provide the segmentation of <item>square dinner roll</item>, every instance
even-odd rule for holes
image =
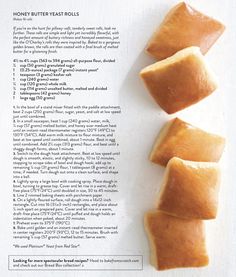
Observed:
[[[157,209],[167,214],[182,218],[191,219],[214,219],[217,213],[218,199],[218,195],[220,180],[220,171],[218,163],[204,162],[197,162],[187,161],[177,158],[172,158],[168,163],[165,171],[164,178],[157,202]]]
[[[225,139],[222,137],[202,130],[178,118],[176,118],[166,123],[159,134],[156,140],[150,155],[150,160],[155,163],[165,166],[171,158],[178,157],[187,160],[203,162],[218,162],[222,155],[224,149],[225,143]]]
[[[182,49],[186,48],[190,46],[196,46],[200,47],[202,54],[205,54],[215,42],[221,35],[224,31],[225,27],[222,23],[212,18],[207,16],[196,10],[189,5],[183,2],[182,2],[177,5],[171,9],[158,29],[153,35],[150,40],[147,46],[146,51],[151,55],[155,57],[160,60],[168,57],[174,54],[178,51]]]
[[[189,220],[178,218],[156,211],[150,211],[145,214],[144,223],[145,228],[149,241],[151,253],[150,263],[157,269],[162,270],[181,267],[197,267],[206,266],[209,261],[205,245],[205,237],[204,224],[202,220]]]
[[[139,73],[144,82],[148,90],[156,102],[161,108],[169,114],[171,114],[181,110],[198,102],[212,93],[217,87],[214,75],[213,74],[208,67],[198,47],[190,47],[182,50],[170,57],[166,59],[146,67]]]

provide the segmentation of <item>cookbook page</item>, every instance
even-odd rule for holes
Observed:
[[[222,1],[188,1],[190,5],[205,13],[218,19],[226,25],[226,31],[205,57],[218,78],[218,90],[198,104],[170,116],[154,102],[139,77],[139,72],[145,67],[157,61],[144,51],[148,41],[167,13],[178,2],[174,1],[151,0],[121,1],[97,0],[91,1],[81,0],[1,1],[0,17],[1,45],[0,141],[1,149],[0,239],[0,271],[2,276],[96,276],[206,276],[235,276],[236,241],[233,230],[236,226],[235,214],[236,204],[234,197],[236,190],[232,177],[235,171],[231,168],[235,151],[233,139],[236,131],[233,125],[235,80],[234,76],[235,64],[231,55],[236,47],[234,14],[235,2],[228,0],[222,6]],[[209,132],[225,136],[227,143],[220,164],[222,174],[217,219],[205,221],[207,246],[210,262],[208,266],[200,268],[175,269],[159,272],[150,264],[150,250],[143,222],[145,212],[155,207],[165,168],[150,162],[148,157],[157,136],[164,124],[177,116],[182,119]]]

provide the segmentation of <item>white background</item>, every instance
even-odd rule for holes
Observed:
[[[153,208],[156,193],[159,189],[164,169],[148,162],[148,155],[155,138],[163,124],[177,115],[169,116],[156,105],[146,91],[138,76],[139,71],[154,60],[146,55],[143,50],[152,33],[162,20],[167,11],[178,2],[170,0],[134,0],[130,1],[112,0],[44,1],[6,1],[0,0],[1,61],[0,68],[0,148],[1,189],[0,198],[0,273],[2,277],[13,276],[138,276],[169,276],[194,277],[221,276],[230,277],[236,276],[236,175],[236,133],[235,114],[236,92],[236,67],[235,63],[236,35],[236,2],[232,0],[223,1],[217,0],[187,1],[197,9],[222,21],[226,26],[226,31],[216,44],[210,50],[206,58],[218,77],[219,87],[215,93],[200,103],[177,114],[181,118],[210,132],[221,133],[227,137],[227,147],[221,162],[223,175],[220,193],[220,205],[217,219],[206,223],[207,240],[210,263],[208,267],[196,269],[181,269],[157,272],[149,265],[149,247],[143,227],[143,215],[146,210]],[[102,102],[120,104],[123,111],[119,126],[119,138],[121,142],[120,185],[120,191],[119,201],[121,209],[120,218],[121,233],[118,240],[104,244],[104,248],[98,247],[95,243],[73,254],[104,254],[108,255],[135,254],[144,255],[144,270],[135,272],[58,272],[7,272],[7,255],[21,254],[11,248],[11,191],[12,187],[11,166],[11,150],[12,60],[11,47],[12,11],[79,11],[81,16],[77,19],[68,19],[67,25],[73,24],[102,25],[113,25],[119,28],[121,35],[121,44],[116,66],[112,72],[104,72],[105,76],[113,86],[114,94],[108,99],[101,99]],[[89,104],[99,100],[86,99]],[[55,19],[55,25],[60,23],[60,19]],[[61,25],[65,24],[64,20]]]

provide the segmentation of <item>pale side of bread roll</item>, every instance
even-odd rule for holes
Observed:
[[[212,18],[205,15],[183,2],[182,2],[177,5],[171,9],[160,26],[151,38],[147,46],[146,51],[151,55],[155,57],[159,60],[164,59],[174,54],[180,50],[186,48],[190,46],[196,46],[200,47],[202,54],[205,54],[225,30],[225,26],[220,22]]]
[[[198,47],[189,47],[178,52],[174,55],[166,59],[148,66],[141,71],[140,75],[152,97],[161,108],[169,114],[174,113],[190,106],[198,102],[212,93],[217,87],[216,81],[214,75],[209,68],[204,59]]]
[[[144,224],[151,250],[150,259],[151,264],[158,270],[163,270],[181,267],[199,267],[208,265],[209,259],[206,251],[205,240],[205,235],[204,224],[202,220],[188,220],[174,217],[155,210],[156,211],[150,211],[145,214],[144,220]]]
[[[225,139],[221,136],[209,133],[194,126],[177,118],[176,118],[166,123],[159,134],[156,140],[150,155],[150,160],[155,163],[165,166],[171,158],[178,157],[187,160],[203,162],[218,162],[222,155],[224,149],[225,143]]]
[[[187,161],[177,158],[172,158],[167,165],[157,203],[157,209],[167,214],[181,218],[190,219],[213,219],[216,217],[218,204],[218,196],[220,181],[220,171],[218,163],[206,162],[197,162]]]

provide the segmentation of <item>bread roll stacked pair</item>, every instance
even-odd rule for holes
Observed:
[[[157,269],[161,270],[178,267],[198,267],[208,265],[208,257],[205,245],[204,225],[202,220],[210,219],[214,219],[217,213],[219,185],[220,183],[220,172],[218,162],[223,152],[225,143],[225,139],[220,136],[206,132],[187,123],[177,118],[175,118],[166,124],[161,131],[152,150],[150,157],[151,161],[166,167],[161,189],[156,204],[156,210],[147,212],[145,216],[145,226],[150,243],[151,251],[151,262]]]
[[[146,213],[145,218],[145,228],[149,239],[151,251],[151,262],[157,269],[161,270],[179,267],[196,267],[208,265],[208,257],[205,245],[204,225],[203,220],[215,218],[217,213],[218,197],[220,178],[220,172],[218,162],[223,152],[225,139],[217,135],[206,132],[179,119],[175,118],[166,124],[161,131],[152,150],[150,157],[151,161],[166,167],[164,178],[155,209]],[[162,109],[171,114],[193,105],[213,92],[217,87],[214,75],[205,61],[203,56],[223,32],[225,27],[219,22],[197,11],[185,3],[178,3],[167,15],[159,28],[148,43],[147,52],[161,61],[155,63],[143,69],[140,74],[149,92]]]

